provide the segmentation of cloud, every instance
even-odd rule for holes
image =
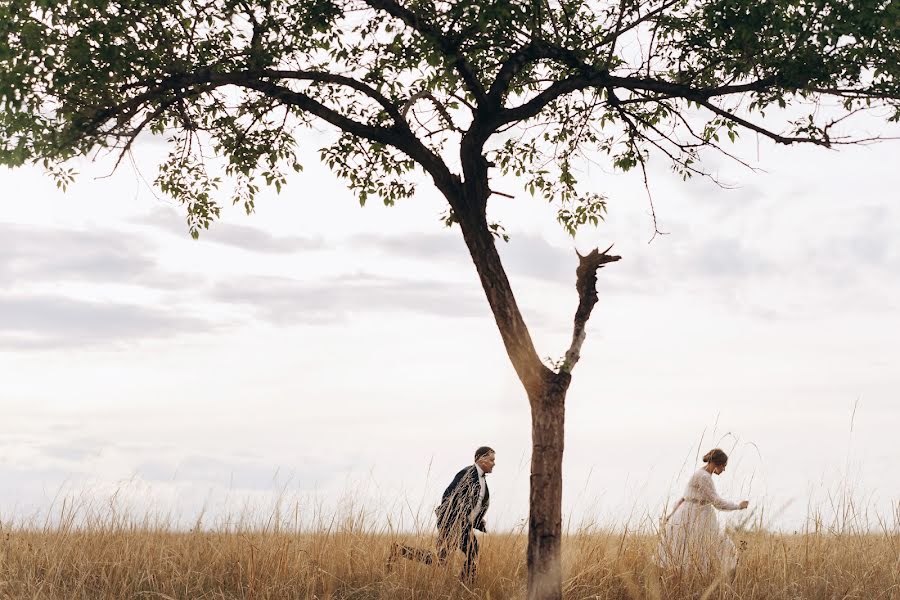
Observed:
[[[0,349],[19,350],[91,346],[110,343],[133,342],[138,340],[170,337],[186,332],[206,332],[215,328],[211,323],[201,319],[154,308],[126,304],[91,302],[59,296],[0,296]]]
[[[708,277],[717,279],[728,278],[747,279],[753,276],[771,273],[775,270],[775,265],[749,249],[743,242],[734,238],[713,238],[696,245],[687,258],[688,270],[701,277]]]
[[[288,254],[296,252],[320,250],[327,248],[325,242],[320,238],[309,238],[298,236],[276,236],[262,229],[251,226],[219,222],[214,222],[208,230],[201,231],[199,243],[214,243],[255,252],[274,254]],[[173,210],[165,209],[157,211],[134,220],[136,224],[149,226],[189,240],[189,231],[183,217]]]
[[[350,242],[353,246],[376,250],[399,257],[429,259],[441,258],[456,262],[461,262],[468,259],[468,251],[459,231],[447,231],[439,234],[425,233],[409,233],[400,235],[362,234],[352,237]]]
[[[331,478],[330,470],[323,466],[317,469],[293,469],[283,470],[276,465],[265,463],[244,461],[239,459],[227,460],[205,456],[190,456],[178,462],[149,461],[139,464],[135,469],[135,474],[148,482],[182,482],[214,484],[234,489],[269,491],[276,489],[287,481],[305,490],[312,490]]]
[[[552,245],[539,235],[527,233],[513,233],[509,242],[497,241],[497,247],[508,273],[512,276],[523,276],[543,281],[574,285],[575,272],[578,262],[574,248],[567,250]],[[398,235],[369,234],[356,236],[351,239],[351,245],[376,250],[390,255],[433,262],[439,260],[472,267],[468,251],[459,231],[449,231],[441,234],[413,233]]]
[[[843,219],[840,230],[827,236],[820,236],[803,257],[805,263],[815,265],[817,272],[829,274],[836,285],[845,286],[851,281],[883,278],[892,282],[897,280],[890,276],[900,272],[900,244],[895,233],[900,225],[900,211],[893,207],[881,206],[871,206],[858,208],[852,216]]]
[[[18,497],[34,501],[40,499],[46,495],[53,496],[63,484],[83,476],[82,472],[54,467],[47,467],[36,465],[14,465],[8,466],[2,465],[0,469],[0,477],[10,489],[15,489]],[[32,494],[24,493],[23,488],[31,488]],[[45,493],[34,494],[37,489]]]
[[[139,282],[144,278],[155,276],[158,282],[162,282],[155,269],[155,261],[147,254],[148,242],[125,233],[109,231],[81,231],[41,228],[4,223],[0,223],[0,250],[5,258],[0,265],[0,279],[31,282],[40,281],[54,282],[72,280],[110,282]]]
[[[289,253],[313,250],[320,250],[325,248],[324,242],[319,238],[313,239],[296,236],[275,236],[263,230],[248,226],[223,223],[218,223],[210,227],[209,231],[203,233],[202,237],[216,243],[232,246],[251,251],[266,253]]]
[[[211,295],[215,301],[249,305],[256,308],[264,319],[277,324],[294,323],[319,324],[343,320],[350,311],[408,311],[445,317],[479,317],[487,315],[485,301],[471,289],[459,284],[436,281],[422,281],[401,279],[368,274],[354,274],[321,281],[304,282],[286,278],[264,277],[249,277],[220,283],[214,287]]]
[[[99,301],[73,298],[57,293],[27,293],[24,289],[35,285],[56,288],[60,283],[125,284],[160,290],[185,290],[185,276],[159,269],[154,256],[155,246],[147,237],[127,231],[99,230],[67,230],[6,223],[0,223],[0,250],[5,258],[0,264],[0,280],[6,293],[0,293],[0,350],[35,350],[94,346],[101,344],[131,342],[143,339],[171,337],[185,331],[195,332],[212,330],[212,324],[202,319],[154,307],[114,301]]]
[[[512,236],[508,244],[498,243],[500,253],[508,267],[511,274],[521,275],[543,281],[552,282],[573,286],[576,278],[575,272],[578,265],[578,260],[574,247],[566,249],[551,245],[542,237],[532,234],[519,233]]]
[[[43,445],[40,450],[44,456],[65,461],[78,463],[99,456],[103,449],[107,444],[99,440],[90,438],[83,438],[65,441],[55,442]]]

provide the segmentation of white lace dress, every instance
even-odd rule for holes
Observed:
[[[734,544],[719,527],[715,510],[739,510],[739,505],[721,498],[717,493],[710,473],[701,468],[690,478],[683,498],[663,527],[657,554],[657,562],[664,568],[686,567],[707,572],[716,569],[730,570],[736,568],[737,554]]]

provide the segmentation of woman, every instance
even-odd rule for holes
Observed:
[[[664,567],[688,567],[707,572],[717,568],[732,573],[736,566],[737,558],[734,543],[720,530],[714,510],[740,510],[748,508],[748,501],[744,500],[738,504],[722,499],[716,492],[711,476],[721,474],[726,469],[728,457],[721,449],[715,448],[704,455],[703,461],[707,465],[693,474],[689,481],[683,498],[679,500],[671,514],[665,520],[658,550],[658,563]]]

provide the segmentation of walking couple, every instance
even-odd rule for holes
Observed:
[[[727,511],[747,509],[748,501],[733,503],[723,499],[717,493],[711,477],[725,472],[728,457],[721,449],[715,448],[702,457],[705,465],[693,474],[688,483],[685,493],[665,521],[655,561],[664,568],[686,567],[704,571],[719,569],[733,572],[736,565],[737,557],[734,545],[719,527],[714,509]],[[445,564],[456,548],[460,548],[465,558],[459,579],[470,586],[474,582],[477,568],[478,543],[473,530],[486,531],[484,516],[488,509],[490,495],[485,476],[493,471],[495,464],[495,450],[483,445],[475,451],[474,463],[460,470],[443,493],[441,501],[436,510],[437,522],[437,537],[434,549],[422,549],[398,543],[392,544],[387,563],[388,571],[399,557],[430,564]]]

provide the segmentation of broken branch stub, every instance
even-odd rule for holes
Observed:
[[[576,272],[576,287],[579,297],[579,302],[574,319],[573,336],[570,347],[560,368],[560,373],[569,374],[580,358],[580,350],[585,338],[585,328],[594,306],[598,300],[598,295],[596,290],[597,278],[597,271],[608,263],[619,261],[622,256],[607,254],[613,246],[609,246],[606,250],[602,251],[595,249],[586,255],[578,254],[579,262]]]

